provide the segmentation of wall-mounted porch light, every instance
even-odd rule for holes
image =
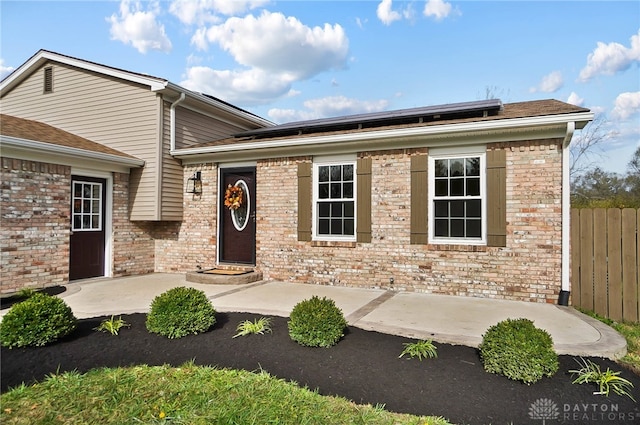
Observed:
[[[199,194],[203,193],[202,192],[202,186],[201,173],[202,172],[198,171],[194,173],[192,177],[188,178],[186,188],[186,193]]]

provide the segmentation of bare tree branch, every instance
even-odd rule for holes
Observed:
[[[572,179],[594,168],[599,160],[603,159],[604,153],[602,145],[608,140],[610,136],[606,131],[606,126],[607,122],[603,115],[599,115],[575,137],[570,147],[570,175]]]

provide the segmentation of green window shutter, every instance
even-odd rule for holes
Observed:
[[[428,155],[415,155],[411,157],[411,217],[410,244],[428,244],[428,177],[427,173],[428,165]]]
[[[298,181],[298,225],[297,229],[298,237],[298,241],[311,241],[312,239],[311,231],[312,225],[311,221],[312,219],[312,164],[307,162],[303,163],[299,163],[297,175]]]
[[[488,149],[486,153],[487,173],[487,246],[498,247],[506,247],[506,151],[503,149]]]
[[[371,174],[372,162],[371,158],[359,158],[356,165],[357,173],[357,228],[356,232],[357,236],[357,242],[364,243],[371,243]]]

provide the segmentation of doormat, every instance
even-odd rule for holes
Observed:
[[[251,271],[243,270],[238,270],[216,269],[212,269],[210,270],[206,270],[199,273],[202,273],[207,274],[228,275],[240,275],[248,273],[252,272]]]

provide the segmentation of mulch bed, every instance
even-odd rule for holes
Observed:
[[[113,367],[140,364],[156,365],[169,364],[176,366],[193,359],[197,364],[256,371],[262,369],[277,377],[294,381],[326,395],[339,395],[360,403],[385,405],[386,410],[421,415],[439,415],[456,424],[532,424],[553,423],[576,424],[613,424],[636,423],[640,420],[640,405],[626,397],[594,395],[595,387],[590,385],[572,385],[568,370],[579,368],[572,356],[560,356],[560,370],[556,375],[529,386],[484,371],[476,349],[438,343],[438,358],[422,360],[398,358],[407,338],[352,328],[336,346],[327,349],[302,347],[289,338],[286,318],[272,317],[273,334],[232,338],[239,322],[261,317],[252,313],[217,313],[217,322],[213,329],[203,334],[172,340],[150,333],[145,329],[145,314],[122,315],[132,327],[122,329],[119,336],[93,331],[105,317],[80,320],[78,328],[72,335],[52,345],[38,348],[12,349],[1,348],[0,382],[2,392],[21,383],[41,380],[50,373],[74,370],[84,372],[97,367]],[[622,375],[634,383],[636,397],[640,392],[640,377],[624,369]],[[593,359],[605,369],[622,370],[621,366],[609,360]],[[531,416],[531,408],[544,406],[548,407]]]
[[[0,310],[8,309],[18,302],[24,301],[25,298],[17,294],[12,296],[4,297],[0,297]],[[58,295],[63,293],[66,291],[66,287],[62,286],[53,286],[47,288],[41,289],[37,289],[38,292],[42,292],[49,295]]]

